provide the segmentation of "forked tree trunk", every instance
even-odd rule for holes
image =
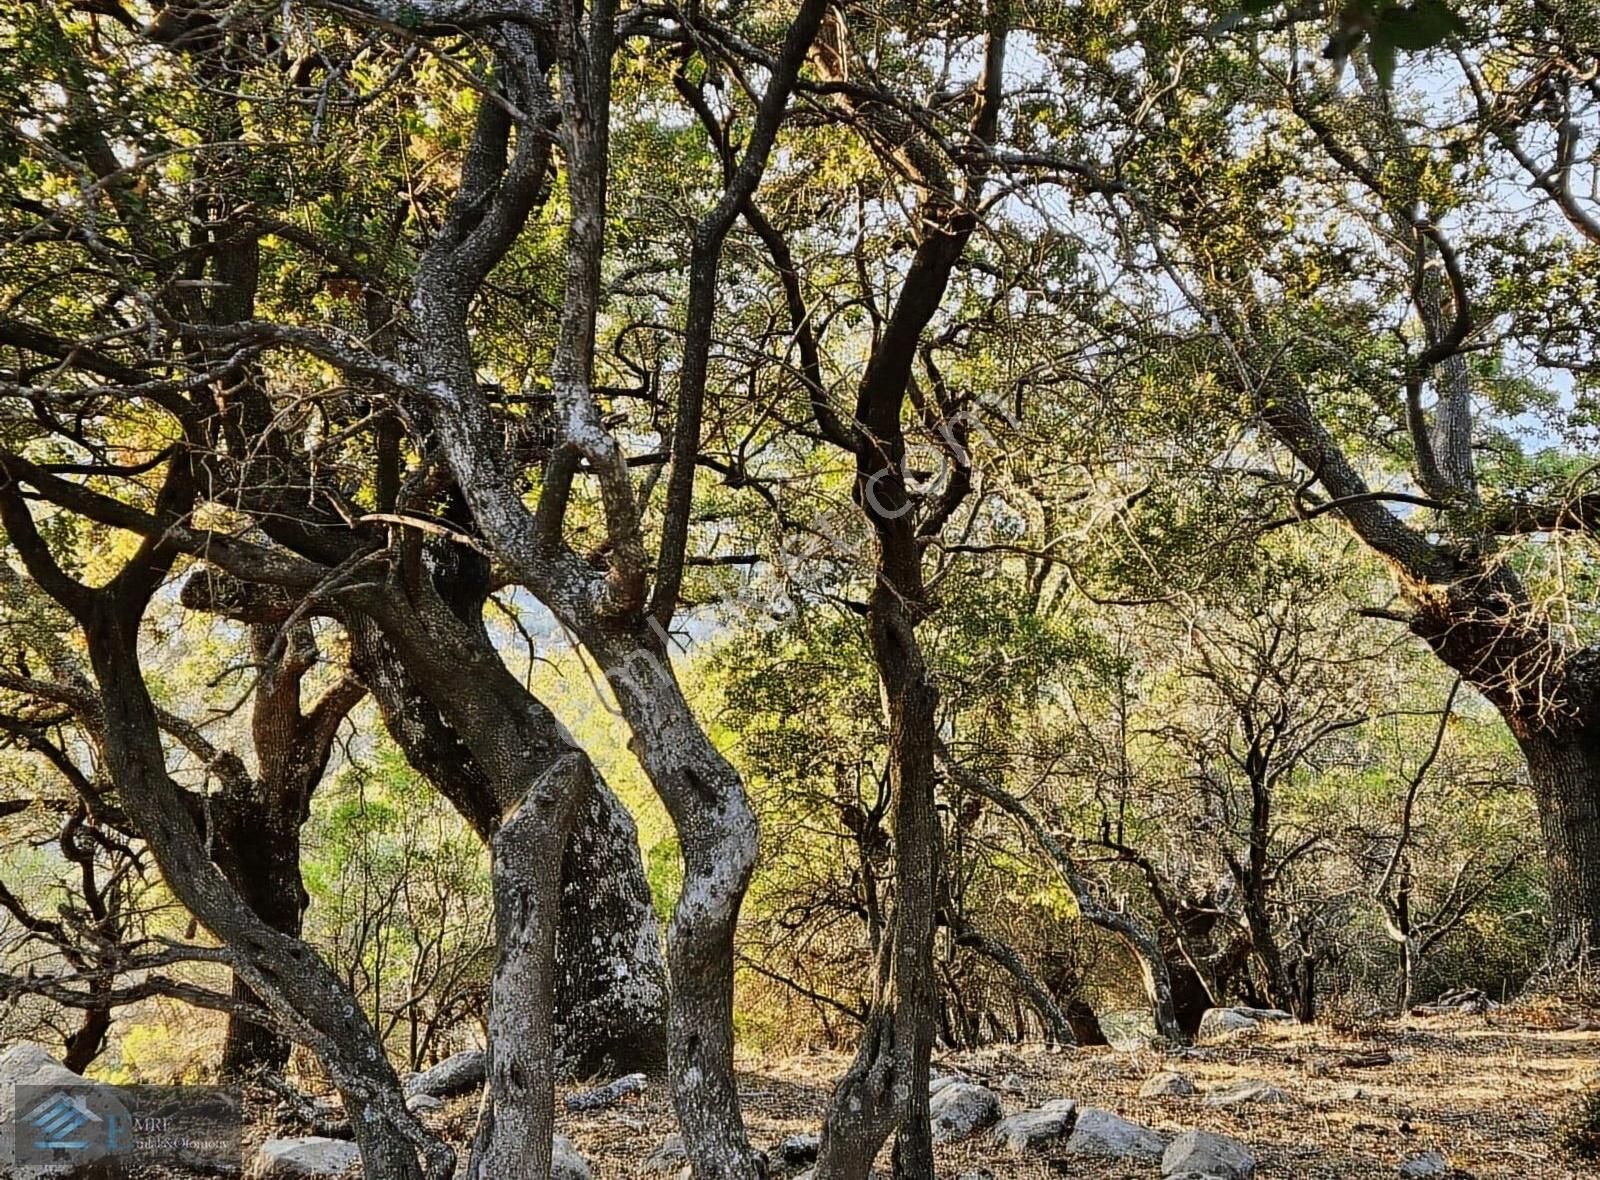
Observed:
[[[1542,831],[1550,897],[1549,967],[1559,970],[1600,955],[1600,734],[1586,728],[1560,737],[1537,735],[1522,739]]]
[[[562,852],[572,825],[598,780],[591,762],[553,715],[513,677],[487,636],[477,606],[459,613],[437,590],[431,572],[414,563],[404,599],[372,592],[355,602],[368,617],[347,619],[362,670],[380,699],[406,696],[408,686],[421,689],[437,714],[482,773],[486,792],[462,794],[460,801],[489,831],[497,948],[490,1007],[488,1092],[467,1172],[467,1180],[545,1180],[549,1173],[557,1059],[554,1039],[555,951],[560,908]],[[473,566],[463,574],[468,581],[487,581],[487,564],[473,555],[458,555]],[[414,701],[402,717],[417,718],[419,705]]]
[[[659,1070],[665,1065],[667,990],[661,935],[641,857],[636,827],[627,809],[596,772],[563,849],[555,990],[555,1027],[559,1074],[583,1076],[602,1068],[620,1073]],[[352,659],[378,705],[387,729],[413,768],[446,797],[483,840],[491,843],[500,820],[493,785],[471,752],[408,673],[394,646],[369,622],[351,618]]]

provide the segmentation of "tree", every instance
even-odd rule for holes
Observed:
[[[1400,72],[1389,86],[1395,44],[1444,54],[1444,38],[1473,75],[1472,57],[1545,53],[1540,37],[1520,15],[1482,42],[1465,31],[1480,17],[1470,12],[1380,48],[1363,17],[1331,67],[1307,62],[1295,15],[1202,33],[1152,15],[1129,35],[1147,54],[1126,87],[1105,92],[1129,124],[1115,158],[1093,168],[1144,254],[1130,269],[1178,291],[1188,320],[1170,327],[1193,346],[1198,392],[1279,448],[1217,465],[1281,489],[1295,518],[1335,515],[1392,570],[1401,606],[1378,605],[1495,705],[1525,752],[1540,813],[1552,898],[1551,963],[1568,963],[1594,944],[1600,899],[1592,761],[1592,652],[1586,624],[1563,583],[1588,560],[1579,461],[1556,446],[1532,452],[1515,442],[1504,416],[1532,403],[1547,407],[1556,433],[1582,428],[1546,393],[1553,371],[1581,377],[1588,367],[1580,337],[1567,332],[1558,351],[1544,346],[1544,323],[1586,314],[1587,301],[1563,300],[1561,270],[1545,261],[1577,248],[1571,200],[1519,212],[1507,204],[1478,130],[1455,135],[1449,118],[1423,115]],[[1216,91],[1179,86],[1172,66],[1180,44],[1205,57]],[[1469,88],[1465,118],[1485,116],[1490,139],[1508,126],[1483,89]],[[1143,94],[1162,115],[1131,130]],[[1251,134],[1238,134],[1244,108],[1261,117]],[[1067,167],[1076,144],[1060,141],[1054,153]],[[1341,218],[1353,218],[1368,231],[1354,241]],[[1539,368],[1518,372],[1521,355],[1538,356]],[[1160,338],[1130,324],[1151,347]]]

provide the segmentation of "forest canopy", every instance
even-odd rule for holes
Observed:
[[[889,1143],[894,1176],[932,1178],[931,1056],[996,1043],[1190,1045],[1213,1009],[1269,1009],[1300,1021],[1409,1009],[1455,988],[1505,998],[1590,978],[1600,952],[1600,462],[1600,10],[1584,0],[1331,0],[1327,3],[473,0],[52,0],[0,9],[0,1043],[39,1041],[75,1070],[118,1081],[322,1076],[339,1097],[368,1178],[549,1178],[559,1083],[638,1071],[666,1078],[686,1165],[699,1180],[766,1175],[743,1116],[734,1056],[821,1047],[849,1054],[819,1123],[817,1178],[864,1178]],[[400,1078],[481,1046],[486,1094],[468,1142],[452,1142],[411,1108]]]

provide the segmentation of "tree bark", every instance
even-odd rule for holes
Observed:
[[[655,913],[632,816],[596,770],[561,855],[554,1021],[559,1075],[582,1076],[603,1069],[618,1073],[659,1071],[665,1066],[666,966],[661,947],[661,924]],[[352,659],[373,694],[388,731],[412,767],[442,793],[486,842],[493,839],[500,818],[489,778],[460,738],[410,676],[394,649],[373,626],[351,621]],[[529,695],[529,707],[544,707]]]
[[[597,775],[563,851],[555,1008],[556,1040],[562,1073],[580,1077],[595,1074],[662,1073],[666,1066],[665,1024],[668,998],[661,929],[642,862],[636,826],[626,807]]]
[[[213,859],[250,909],[274,930],[294,938],[300,937],[306,897],[300,870],[300,817],[283,816],[265,800],[219,802],[213,806]],[[240,1078],[259,1068],[281,1071],[288,1061],[292,1043],[275,1030],[260,1026],[237,1014],[229,1014],[219,1070],[224,1078]],[[263,1002],[236,973],[231,984],[234,999],[256,1007]]]
[[[734,942],[738,912],[754,868],[757,851],[757,822],[740,778],[693,716],[672,671],[665,647],[650,629],[597,628],[591,620],[581,637],[602,668],[634,736],[633,748],[675,821],[685,866],[683,886],[668,927],[668,966],[672,989],[667,1040],[675,1109],[694,1164],[696,1180],[746,1180],[759,1174],[743,1123],[733,1070]]]
[[[1536,734],[1522,739],[1543,836],[1550,900],[1549,967],[1559,970],[1593,958],[1600,949],[1600,734],[1574,726],[1574,731],[1557,735]]]
[[[931,1134],[927,1119],[929,1073],[937,999],[932,955],[938,874],[939,822],[935,805],[934,753],[936,693],[901,597],[882,580],[869,605],[869,630],[887,713],[889,778],[893,801],[896,905],[863,1038],[854,1061],[836,1086],[824,1126],[817,1170],[818,1180],[859,1180],[867,1175],[885,1137],[898,1127],[894,1156],[895,1176],[931,1177],[933,1173]]]

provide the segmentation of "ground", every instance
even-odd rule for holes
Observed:
[[[936,1071],[960,1074],[1002,1090],[1008,1114],[1061,1096],[1111,1111],[1169,1135],[1197,1127],[1232,1135],[1248,1144],[1257,1157],[1259,1180],[1393,1180],[1402,1159],[1437,1149],[1450,1159],[1457,1180],[1573,1180],[1600,1175],[1600,1165],[1562,1157],[1557,1132],[1584,1090],[1600,1083],[1600,1022],[1579,1012],[1517,1008],[1476,1016],[1413,1017],[1351,1025],[1275,1026],[1231,1040],[1173,1052],[1009,1046],[935,1056]],[[831,1081],[849,1062],[843,1054],[816,1053],[775,1061],[742,1061],[740,1086],[752,1142],[765,1149],[791,1133],[818,1130]],[[665,1086],[654,1082],[646,1091],[602,1112],[561,1115],[560,1128],[590,1162],[596,1180],[625,1180],[642,1175],[643,1162],[676,1128]],[[996,1180],[1158,1180],[1155,1164],[1117,1164],[1042,1154],[1020,1159],[997,1150],[984,1135],[939,1149],[939,1180],[984,1170]],[[1187,1074],[1201,1090],[1244,1079],[1263,1079],[1291,1095],[1292,1105],[1209,1109],[1200,1097],[1141,1099],[1136,1094],[1145,1078],[1164,1069]],[[427,1119],[433,1128],[461,1146],[470,1137],[477,1101],[462,1097]],[[1339,1064],[1352,1053],[1387,1048],[1393,1063],[1365,1068]],[[252,1144],[268,1133],[304,1134],[258,1122],[246,1137]],[[169,1180],[175,1173],[150,1170],[140,1176]],[[271,1105],[249,1103],[264,1116]]]
[[[1024,1092],[1004,1095],[1007,1112],[1066,1096],[1171,1134],[1198,1126],[1246,1141],[1256,1155],[1260,1180],[1393,1180],[1403,1158],[1430,1149],[1443,1152],[1456,1170],[1479,1180],[1575,1180],[1600,1174],[1600,1165],[1561,1159],[1555,1144],[1557,1128],[1584,1087],[1600,1083],[1600,1033],[1546,1027],[1527,1012],[1408,1019],[1337,1031],[1325,1026],[1281,1028],[1240,1040],[1172,1053],[1010,1047],[939,1056],[935,1067],[998,1085],[1014,1074]],[[848,1062],[840,1055],[811,1055],[752,1067],[740,1079],[752,1140],[764,1148],[793,1132],[817,1129],[831,1080]],[[562,1128],[591,1162],[598,1180],[636,1177],[647,1153],[675,1130],[667,1094],[659,1087],[628,1105],[596,1114],[565,1116]],[[982,1136],[939,1151],[940,1180],[984,1167],[998,1180],[1073,1177],[1089,1180],[1151,1180],[1160,1174],[1156,1166],[1074,1161],[1067,1168],[1047,1155],[1023,1160],[1000,1154]],[[1295,1105],[1209,1110],[1200,1098],[1138,1099],[1141,1081],[1164,1068],[1190,1075],[1200,1089],[1245,1078],[1262,1078],[1290,1094]],[[1339,1066],[1340,1057],[1379,1047],[1390,1049],[1394,1064],[1364,1068]]]

